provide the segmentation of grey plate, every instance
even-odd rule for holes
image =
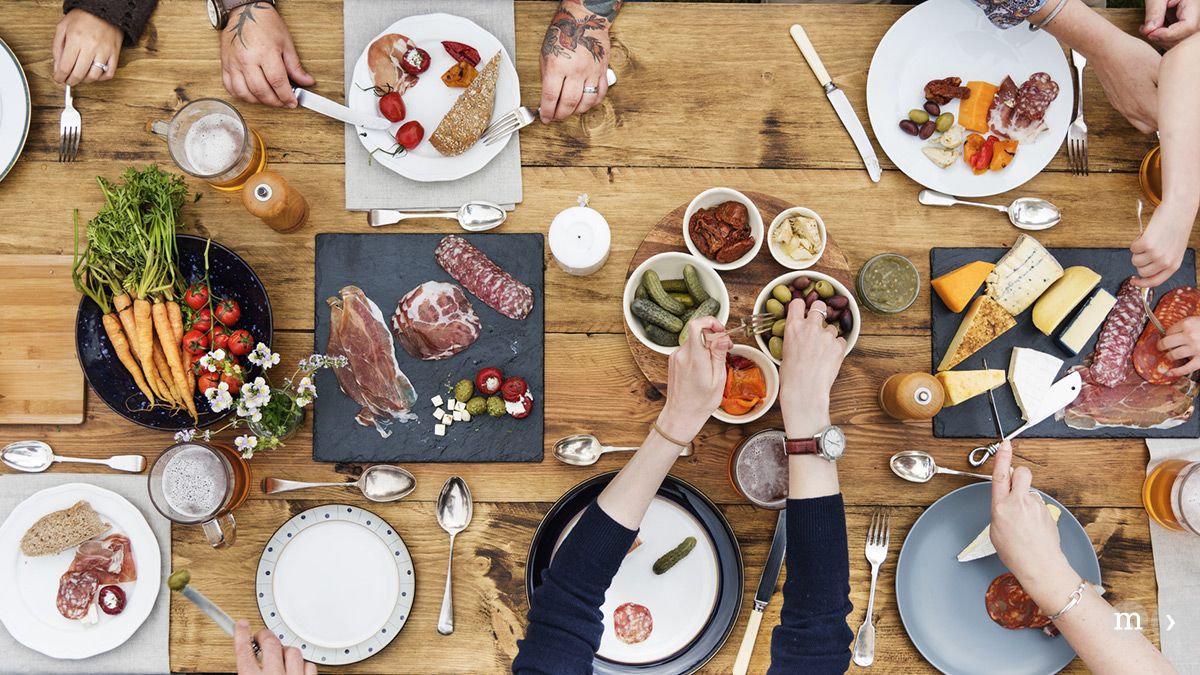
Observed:
[[[902,547],[897,564],[895,588],[900,615],[907,634],[926,660],[940,671],[957,675],[996,675],[1002,673],[1038,674],[1058,672],[1073,660],[1075,652],[1063,637],[1049,638],[1037,629],[1008,630],[991,621],[985,607],[985,592],[992,580],[1007,571],[997,555],[960,564],[955,557],[990,521],[991,483],[978,483],[958,488],[931,505],[913,525]],[[1100,583],[1100,564],[1087,534],[1076,518],[1061,504],[1043,493],[1046,501],[1063,509],[1058,524],[1062,547],[1073,568],[1091,583]],[[1044,608],[1049,614],[1061,608]]]

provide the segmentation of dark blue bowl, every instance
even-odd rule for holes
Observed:
[[[76,343],[78,359],[91,388],[107,406],[122,417],[144,427],[172,432],[195,427],[204,428],[227,418],[233,409],[214,414],[201,394],[195,394],[195,404],[200,418],[196,424],[184,410],[172,411],[164,407],[151,408],[130,375],[116,357],[102,325],[100,308],[89,298],[83,296],[77,312],[76,327]],[[272,345],[273,321],[270,303],[266,290],[257,276],[244,260],[228,248],[202,237],[180,234],[177,238],[179,268],[185,280],[190,283],[203,278],[205,271],[205,250],[208,245],[208,265],[211,289],[214,298],[231,298],[237,301],[242,311],[236,328],[247,329],[257,341]],[[248,374],[249,380],[262,373],[260,368],[251,367]]]

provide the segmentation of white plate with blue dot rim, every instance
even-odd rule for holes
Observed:
[[[395,638],[407,620],[413,603],[415,578],[411,555],[396,530],[376,513],[345,504],[331,504],[309,509],[291,518],[273,534],[262,553],[256,576],[256,596],[263,622],[287,646],[298,647],[306,660],[321,666],[356,663],[378,653]],[[353,570],[346,565],[353,560]]]

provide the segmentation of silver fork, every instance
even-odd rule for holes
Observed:
[[[526,106],[521,106],[501,116],[484,130],[481,140],[484,145],[489,145],[525,127],[538,118],[540,108],[533,108]],[[610,67],[606,72],[606,79],[610,88],[616,84],[617,77],[614,71]]]
[[[740,332],[748,338],[753,338],[754,335],[766,333],[771,330],[778,319],[774,314],[768,313],[761,313],[742,318],[737,327],[732,329],[730,332]]]
[[[864,620],[858,631],[853,656],[854,663],[862,667],[868,667],[873,664],[875,652],[875,629],[873,623],[873,606],[877,581],[880,567],[886,559],[890,540],[890,517],[884,509],[877,509],[873,515],[866,541],[865,556],[872,566],[871,573],[871,583],[869,600]]]
[[[65,88],[65,108],[60,119],[60,147],[59,162],[74,162],[77,157],[81,136],[81,129],[82,125],[80,113],[74,108],[71,88],[68,84]]]
[[[1083,93],[1084,71],[1086,64],[1086,57],[1072,49],[1071,56],[1076,72],[1076,89],[1078,105],[1078,112],[1068,130],[1067,141],[1068,158],[1073,175],[1088,175],[1088,130],[1084,119],[1083,102]]]

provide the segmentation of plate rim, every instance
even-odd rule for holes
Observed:
[[[15,153],[5,167],[0,170],[0,182],[4,179],[12,169],[22,154],[25,145],[28,139],[28,135],[31,122],[31,107],[32,103],[27,76],[22,65],[14,52],[1,37],[0,40],[0,53],[7,53],[15,67],[15,71],[22,83],[24,95],[24,129],[15,149]]]

